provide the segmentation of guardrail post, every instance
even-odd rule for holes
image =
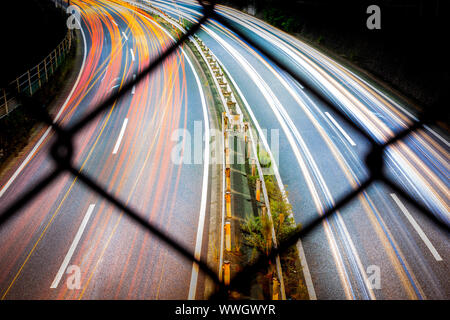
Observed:
[[[230,100],[226,102],[228,103],[227,104],[229,108],[234,108],[236,104],[234,101]]]
[[[279,291],[280,285],[278,280],[276,276],[274,276],[272,280],[273,284],[272,296],[272,300],[279,300]]]
[[[273,242],[272,233],[272,228],[273,226],[271,222],[272,221],[267,213],[267,208],[264,204],[261,208],[261,219],[263,227],[263,231],[266,243],[266,253],[268,254],[270,251],[272,247]]]
[[[265,218],[267,213],[267,209],[265,205],[264,204],[261,208],[261,215],[263,218],[264,220]]]
[[[54,52],[53,62],[52,69],[52,74],[54,74],[57,67],[57,56],[56,49],[52,52]]]
[[[225,130],[224,135],[224,141],[225,163],[227,167],[229,167],[230,161],[230,155],[229,144],[228,135]]]
[[[248,129],[249,127],[248,122],[244,122],[244,139],[245,143],[249,144],[248,143]],[[247,159],[250,155],[249,152],[248,154],[247,152]]]
[[[5,107],[6,115],[9,113],[7,99],[6,95],[6,91],[7,90],[3,89],[4,98],[5,102]]]
[[[230,156],[229,148],[227,147],[225,147],[225,163],[227,167],[229,166],[230,162],[229,156]]]
[[[261,181],[262,180],[258,179],[256,181],[256,201],[260,202],[261,186]]]
[[[44,62],[44,69],[46,78],[46,82],[48,82],[48,78],[47,67],[47,57],[45,57]]]
[[[226,127],[227,129],[228,123],[228,117],[226,116],[226,112],[223,112],[224,120],[224,129],[223,129],[224,131]]]
[[[50,53],[49,57],[50,61],[49,61],[50,63],[51,71],[50,75],[53,74],[54,70],[53,61],[52,53]]]
[[[250,159],[249,144],[248,137],[246,133],[244,137],[245,139],[245,146],[246,150],[245,151],[246,155],[246,159]]]
[[[223,267],[224,275],[224,284],[225,286],[229,286],[230,282],[230,276],[231,272],[230,267],[230,262],[228,261],[224,261]]]
[[[231,251],[231,224],[228,220],[225,224],[225,243],[226,251],[229,252]]]
[[[256,169],[260,178],[256,180],[257,187],[256,196],[260,207],[262,207],[262,218],[269,222],[265,225],[272,231],[266,237],[268,248],[272,246],[277,247],[277,239],[270,210],[270,203],[266,188],[265,181],[259,179],[264,179],[264,175],[259,161],[258,150],[259,150],[253,142],[257,142],[258,138],[254,139],[251,128],[247,133],[249,142],[248,147],[250,158],[256,162],[256,168],[252,170],[256,176]],[[241,113],[239,104],[232,97],[232,92],[227,92],[228,87],[226,83],[221,83],[225,78],[217,79],[223,76],[219,62],[215,60],[212,52],[208,49],[197,35],[192,35],[199,45],[199,52],[209,69],[211,73],[215,75],[213,79],[221,96],[223,105],[230,114],[235,112]],[[277,255],[276,263],[278,278],[276,278],[277,284],[274,283],[278,290],[273,290],[277,295],[281,294],[281,299],[286,300],[285,293],[284,282],[279,255]],[[219,277],[222,281],[222,275],[225,274],[225,284],[230,283],[227,280],[230,274],[230,263],[223,260],[221,255],[219,266]],[[222,126],[223,130],[234,131],[235,127],[232,119],[225,119],[225,111]],[[221,254],[223,254],[224,244],[223,234],[225,230],[224,225],[224,214],[222,214],[222,225]],[[222,189],[225,189],[225,166],[223,172],[223,185]],[[244,126],[242,119],[239,119],[240,131]],[[236,107],[237,110],[228,110],[227,106]],[[228,129],[228,120],[233,125]],[[167,15],[159,10],[156,10],[166,17]],[[261,202],[261,192],[263,192],[263,202]],[[217,69],[213,68],[217,62]],[[280,216],[280,221],[285,218]],[[224,145],[223,151],[227,151]],[[274,270],[269,273],[273,274]],[[225,138],[227,136],[224,131]],[[229,164],[225,165],[229,168]],[[222,211],[225,209],[222,206]]]
[[[27,72],[28,74],[28,80],[29,86],[30,94],[31,96],[33,92],[32,92],[31,77],[29,69]]]
[[[41,88],[41,83],[40,72],[40,68],[38,63],[37,67],[37,71],[38,77],[39,88]]]
[[[230,168],[226,168],[226,191],[232,192],[231,191],[231,174],[230,170],[231,170]]]
[[[60,64],[61,58],[61,45],[58,45],[58,64]]]
[[[226,207],[226,214],[227,218],[231,218],[232,217],[231,210],[231,192],[227,191],[226,191],[225,195]]]

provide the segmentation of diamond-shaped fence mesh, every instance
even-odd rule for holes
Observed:
[[[143,228],[183,256],[187,261],[197,263],[200,269],[216,283],[217,291],[209,298],[214,299],[229,298],[229,291],[247,292],[253,275],[258,271],[263,268],[280,253],[286,250],[321,224],[325,220],[354,200],[359,194],[367,189],[376,181],[382,182],[418,209],[422,214],[435,223],[436,227],[445,232],[449,232],[449,227],[399,185],[385,174],[383,170],[385,152],[388,147],[396,144],[427,125],[435,123],[438,119],[441,106],[437,104],[430,108],[419,116],[418,120],[382,145],[374,140],[366,130],[357,124],[333,101],[314,86],[310,86],[303,76],[294,71],[284,62],[272,54],[215,11],[215,1],[209,1],[197,0],[203,9],[203,16],[160,55],[151,61],[149,65],[132,79],[125,83],[120,90],[112,93],[102,102],[95,107],[92,112],[83,117],[70,127],[62,127],[53,121],[51,117],[34,99],[16,90],[12,85],[9,89],[22,104],[24,110],[52,128],[57,138],[51,148],[51,156],[55,163],[55,169],[32,186],[22,194],[0,214],[0,228],[21,209],[41,193],[56,179],[64,173],[70,173],[94,192],[105,199]],[[220,281],[215,271],[202,259],[197,259],[189,249],[179,243],[169,234],[165,233],[148,221],[138,212],[110,193],[97,183],[95,179],[81,172],[73,163],[73,137],[81,130],[107,110],[109,106],[129,91],[145,77],[151,74],[163,61],[176,52],[181,45],[198,31],[207,21],[213,19],[220,23],[279,67],[296,81],[316,95],[323,103],[337,114],[349,125],[360,133],[371,144],[371,149],[365,160],[370,176],[354,190],[350,191],[335,203],[334,207],[329,207],[314,220],[305,225],[298,231],[292,233],[266,256],[260,256],[257,261],[246,267],[232,278],[227,287]]]

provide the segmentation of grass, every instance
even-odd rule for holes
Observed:
[[[274,180],[274,176],[264,176],[265,182],[269,199],[271,215],[272,215],[273,226],[278,243],[286,240],[289,235],[300,230],[301,225],[296,225],[292,217],[292,206],[287,202],[288,193],[283,194]],[[252,251],[249,262],[250,263],[254,262],[259,255],[268,255],[270,249],[272,225],[267,217],[260,215],[256,216],[252,214],[241,224],[241,230],[243,234],[244,245],[248,246]],[[299,300],[308,300],[308,295],[301,272],[301,264],[299,258],[299,254],[296,246],[292,246],[287,250],[281,253],[280,256],[286,295],[288,299]],[[270,280],[274,270],[269,266],[266,270],[262,271],[262,279],[266,279]],[[249,175],[248,180],[253,187],[258,176],[253,176]],[[268,296],[269,292],[265,292],[265,296]],[[262,286],[268,290],[268,286]]]
[[[242,232],[242,244],[239,240],[235,240],[236,246],[233,250],[234,253],[243,256],[242,250],[250,253],[249,259],[244,263],[253,263],[260,254],[267,255],[270,250],[272,225],[268,218],[264,216],[251,214],[242,222],[240,227]],[[273,222],[276,233],[277,241],[283,241],[290,234],[298,230],[300,225],[296,226],[291,216],[292,208],[287,199],[287,192],[284,194],[280,191],[272,176],[264,176],[265,181],[268,193]],[[297,248],[294,246],[281,254],[280,257],[284,277],[286,294],[289,299],[308,299],[307,291],[301,273],[301,267]],[[270,281],[275,270],[273,263],[268,266],[267,270],[255,276],[262,287],[264,297],[270,299]],[[203,85],[208,85],[214,83],[213,79],[205,62],[194,45],[188,40],[186,44],[194,55],[203,70],[206,70],[207,82]],[[271,161],[268,152],[258,146],[258,158],[262,166],[267,167],[271,167]],[[211,86],[216,112],[216,116],[221,117],[221,101],[217,88],[213,85]],[[254,191],[258,176],[253,176],[249,173],[247,177],[250,189]],[[154,18],[175,36],[177,35],[171,27],[161,18],[153,15]],[[239,102],[243,105],[240,98],[235,91],[225,72],[224,73],[226,78]],[[189,21],[182,21],[183,25],[189,29]]]

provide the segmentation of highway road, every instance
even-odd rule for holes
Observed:
[[[0,229],[0,292],[2,299],[164,299],[203,298],[203,280],[188,263],[70,175],[63,175]],[[171,151],[177,145],[171,134],[182,128],[194,133],[196,124],[201,123],[202,131],[208,136],[208,117],[201,85],[189,59],[180,51],[76,135],[75,164],[85,173],[95,178],[100,184],[199,255],[207,241],[207,208],[209,167],[206,161],[199,165],[172,162]],[[295,82],[272,62],[216,21],[209,21],[198,34],[219,60],[243,100],[245,108],[265,145],[271,146],[278,185],[287,187],[296,222],[304,224],[317,217],[349,191],[358,187],[369,175],[364,159],[370,149],[368,141],[302,85]],[[449,260],[449,234],[440,230],[397,194],[384,185],[376,183],[306,237],[299,246],[304,253],[307,267],[303,269],[311,299],[450,299]],[[79,1],[71,1],[81,8],[84,56],[82,69],[66,102],[58,108],[57,121],[64,126],[71,125],[94,109],[96,104],[145,67],[149,59],[159,54],[171,41],[170,36],[143,12],[136,13],[120,1]],[[375,84],[368,78],[347,68],[308,45],[253,17],[219,5],[218,12],[267,50],[281,59],[339,106],[341,110],[376,141],[384,142],[414,121],[416,115],[413,108]],[[389,148],[385,161],[387,173],[446,224],[450,225],[449,202],[449,143],[446,135],[428,127]],[[51,170],[53,162],[47,153],[55,136],[50,130],[43,129],[33,149],[22,157],[9,176],[0,181],[0,210],[4,208],[30,185]],[[150,4],[177,18],[181,17],[194,22],[201,16],[201,7],[194,1],[157,0]],[[73,276],[78,267],[81,273],[80,287],[73,289]],[[269,129],[267,140],[262,134],[262,129]],[[375,281],[376,270],[380,271],[380,282]]]
[[[272,150],[278,157],[278,183],[288,185],[289,197],[297,223],[305,223],[318,216],[348,192],[357,188],[369,175],[364,159],[370,149],[370,144],[358,131],[348,125],[314,95],[283,72],[272,62],[213,19],[204,25],[198,35],[216,56],[242,97],[255,126],[269,131],[269,138],[261,140],[271,146],[270,130],[275,129],[279,136],[279,146]],[[308,268],[304,270],[305,276],[311,279],[308,289],[311,297],[319,299],[450,299],[449,260],[449,234],[438,229],[412,206],[383,184],[376,183],[305,238],[302,242]],[[376,141],[383,143],[417,119],[414,110],[403,101],[382,89],[365,76],[352,71],[308,45],[253,17],[219,5],[218,12],[227,20],[267,50],[285,62],[308,82],[335,102],[345,114]],[[416,199],[427,207],[443,222],[450,226],[449,201],[449,146],[448,137],[427,127],[388,149],[385,159],[386,172]],[[192,22],[198,21],[201,15],[201,7],[194,1],[140,1],[154,6],[176,18],[180,16]],[[376,270],[380,271],[380,282],[373,281]]]
[[[202,277],[193,269],[193,265],[182,258],[72,176],[65,173],[35,199],[31,201],[0,229],[0,298],[5,299],[182,299],[203,297]],[[208,159],[197,165],[177,164],[171,161],[171,151],[181,138],[172,134],[183,128],[193,133],[195,125],[208,138],[208,116],[203,92],[190,60],[179,50],[105,112],[83,128],[75,137],[74,164],[84,173],[92,177],[109,192],[143,214],[144,218],[172,235],[199,257],[207,240],[206,203],[208,192],[209,170]],[[80,72],[64,104],[57,107],[56,121],[63,126],[71,126],[88,113],[100,102],[147,66],[150,60],[158,55],[173,42],[170,35],[145,14],[138,15],[121,1],[70,1],[80,8],[82,41],[84,55]],[[51,130],[43,129],[37,136],[35,144],[30,152],[21,157],[11,174],[0,181],[0,210],[4,209],[31,185],[50,171],[55,165],[48,153],[55,136]]]

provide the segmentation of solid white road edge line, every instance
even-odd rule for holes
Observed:
[[[209,169],[210,141],[210,135],[209,120],[205,97],[200,80],[191,61],[183,49],[181,47],[181,50],[187,61],[194,75],[200,93],[203,113],[204,118],[205,132],[204,170],[203,175],[202,192],[200,208],[200,212],[195,245],[194,257],[199,260],[201,256],[202,245],[206,213],[206,205],[208,190]],[[194,300],[196,294],[199,270],[198,266],[194,261],[192,268],[188,297],[189,300]],[[170,37],[175,43],[175,39],[163,28],[158,24],[154,24]],[[141,15],[150,21],[152,21],[144,15]]]
[[[297,248],[298,248],[301,261],[302,265],[302,270],[304,275],[307,288],[310,300],[317,300],[317,298],[308,265],[306,259],[301,240],[299,239],[297,243]],[[230,79],[242,98],[247,109],[254,122],[257,129],[260,135],[264,145],[266,149],[269,153],[273,160],[273,156],[271,153],[267,143],[257,120],[247,102],[244,96],[237,85],[234,81],[234,79],[230,77]],[[281,182],[281,177],[280,177],[276,163],[273,161],[275,168],[275,173],[280,189],[283,190],[283,194],[285,192],[283,184]],[[225,70],[225,66],[222,65],[225,71],[229,74],[228,70]],[[164,16],[163,18],[167,20]]]
[[[349,142],[352,146],[356,146],[355,142],[350,138],[350,137],[344,130],[336,121],[328,112],[325,112],[326,115],[331,121],[334,125],[341,133]]]
[[[209,167],[209,157],[210,153],[209,149],[210,137],[209,118],[204,95],[200,81],[192,63],[186,54],[183,49],[181,49],[194,75],[200,93],[204,118],[205,134],[204,168],[200,212],[194,256],[199,261],[201,254],[203,236],[206,213],[206,205],[208,189]],[[196,293],[199,269],[198,265],[194,262],[193,264],[189,289],[188,300],[194,300]]]
[[[53,281],[53,282],[50,287],[51,289],[57,288],[57,287],[70,261],[75,250],[82,235],[91,215],[95,207],[95,204],[91,204],[88,209],[79,228],[71,245]]]
[[[420,237],[432,254],[436,261],[442,261],[442,258],[437,251],[423,231],[422,229],[411,215],[407,209],[397,196],[396,194],[392,193],[390,195],[411,224]]]
[[[119,136],[117,140],[114,148],[112,154],[117,154],[119,148],[125,132],[127,126],[128,120],[128,118],[125,118],[120,132]]]
[[[226,67],[222,64],[221,66],[228,75],[230,80],[237,91],[239,95],[240,95],[247,110],[254,123],[257,130],[264,146],[267,151],[273,160],[274,158],[267,141],[259,124],[251,108],[244,95]],[[311,275],[309,269],[303,247],[301,239],[299,239],[297,243],[297,247],[299,250],[300,259],[302,264],[302,269],[306,284],[310,300],[317,300],[317,298]],[[278,185],[280,189],[285,194],[285,189],[281,179],[276,161],[272,161],[274,168],[274,170]]]

